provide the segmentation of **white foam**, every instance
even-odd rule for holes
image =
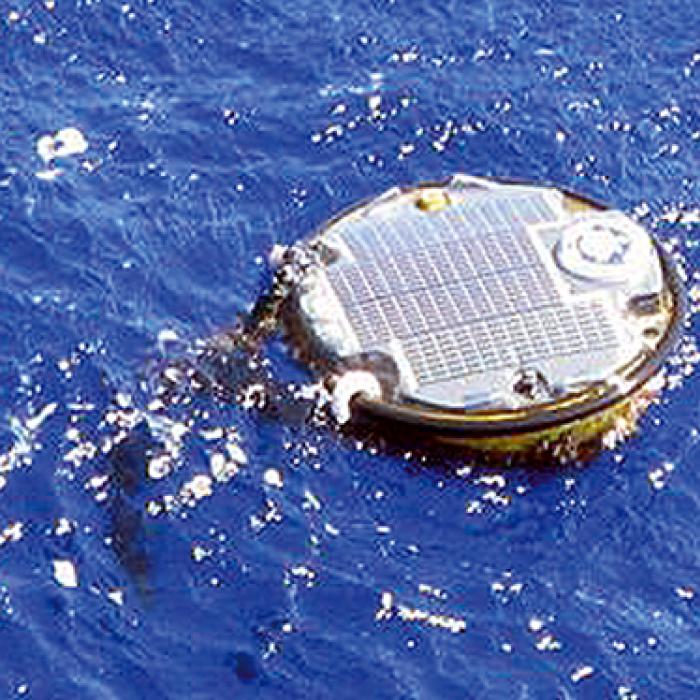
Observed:
[[[62,517],[58,519],[55,525],[54,534],[58,536],[61,536],[69,534],[73,531],[73,527],[70,521],[66,517]]]
[[[0,546],[2,546],[9,542],[17,542],[23,537],[23,524],[20,522],[14,522],[7,525],[0,533]]]
[[[115,604],[119,606],[123,606],[124,602],[124,590],[116,588],[107,592],[107,598]]]
[[[265,471],[263,478],[265,483],[269,486],[278,488],[282,488],[284,482],[282,473],[278,470],[274,468],[270,468]]]
[[[593,667],[586,665],[580,666],[573,671],[570,675],[571,680],[575,683],[577,683],[593,675],[594,671]]]
[[[75,565],[69,560],[53,560],[54,578],[61,586],[68,588],[78,588],[78,575]]]
[[[88,141],[79,129],[75,127],[66,127],[58,131],[51,135],[44,135],[39,138],[36,145],[37,152],[40,157],[46,164],[50,164],[57,158],[63,158],[82,154],[86,152],[88,148]],[[45,174],[48,171],[41,171]]]

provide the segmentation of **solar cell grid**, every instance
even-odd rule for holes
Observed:
[[[480,196],[475,202],[449,207],[430,216],[411,210],[404,220],[365,220],[342,231],[355,259],[329,266],[329,280],[344,308],[362,348],[368,350],[399,338],[419,384],[429,384],[476,373],[492,371],[558,356],[564,357],[614,347],[618,339],[603,307],[587,300],[572,307],[565,303],[523,224],[551,220],[552,213],[541,194],[529,194],[513,197],[512,192],[507,199]]]
[[[439,334],[417,334],[402,344],[419,384],[429,384],[471,374],[520,366],[532,361],[606,350],[616,346],[616,339],[613,333],[600,332],[592,335],[586,330],[589,325],[596,322],[596,304],[585,303],[559,310],[576,332],[561,335],[559,342],[554,342],[543,324],[554,319],[544,319],[535,311],[517,317],[494,319],[490,321],[481,321]],[[437,367],[427,350],[438,349],[443,361]]]
[[[355,220],[350,224],[339,227],[339,231],[354,254],[358,256],[371,255],[376,249],[386,253],[392,248],[421,246],[430,242],[461,239],[465,236],[481,236],[506,230],[513,226],[554,220],[555,215],[540,192],[509,192],[501,194],[491,192],[473,196],[463,203],[459,203],[431,215],[430,225],[426,225],[425,215],[418,211],[402,211],[400,219],[379,216]]]
[[[491,236],[482,242],[469,240],[438,243],[411,251],[398,250],[382,259],[373,257],[356,262],[339,264],[329,268],[329,279],[342,296],[349,295],[355,303],[413,290],[437,288],[441,283],[445,284],[471,277],[483,277],[505,271],[528,267],[538,269],[538,276],[546,273],[531,242],[523,236],[519,241],[510,233],[502,235],[504,239],[512,239],[505,245],[495,236]]]

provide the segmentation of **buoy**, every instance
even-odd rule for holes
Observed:
[[[375,426],[388,440],[405,438],[447,444],[498,459],[538,455],[563,460],[582,457],[631,433],[639,416],[661,388],[664,363],[676,345],[684,314],[684,293],[674,265],[646,229],[624,214],[555,188],[456,175],[446,182],[392,190],[333,219],[286,255],[281,255],[283,291],[276,294],[290,343],[331,390],[339,421]]]

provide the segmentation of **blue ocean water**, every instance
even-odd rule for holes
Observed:
[[[700,696],[700,479],[700,408],[693,321],[671,369],[674,388],[644,418],[638,436],[582,469],[443,472],[438,463],[379,453],[303,421],[274,419],[204,394],[159,407],[151,379],[158,364],[236,320],[270,281],[266,257],[274,243],[289,244],[355,201],[392,187],[461,172],[548,181],[600,199],[640,218],[685,264],[691,298],[697,300],[700,103],[700,21],[693,3],[653,0],[614,2],[357,0],[275,1],[90,0],[15,0],[0,6],[0,232],[0,697],[62,698],[193,698],[696,698]],[[77,128],[87,142],[66,157],[49,157],[40,139],[68,127]],[[309,381],[275,341],[267,358],[280,381]],[[154,435],[162,451],[148,452]]]

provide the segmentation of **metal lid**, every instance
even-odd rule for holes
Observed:
[[[556,189],[504,183],[458,175],[446,183],[393,190],[333,220],[310,241],[320,261],[307,269],[296,290],[290,316],[296,339],[324,371],[339,376],[348,371],[374,374],[381,389],[367,394],[357,403],[375,414],[446,429],[489,434],[524,430],[580,417],[628,395],[656,372],[680,323],[679,289],[675,275],[646,231],[622,213],[601,208]]]

